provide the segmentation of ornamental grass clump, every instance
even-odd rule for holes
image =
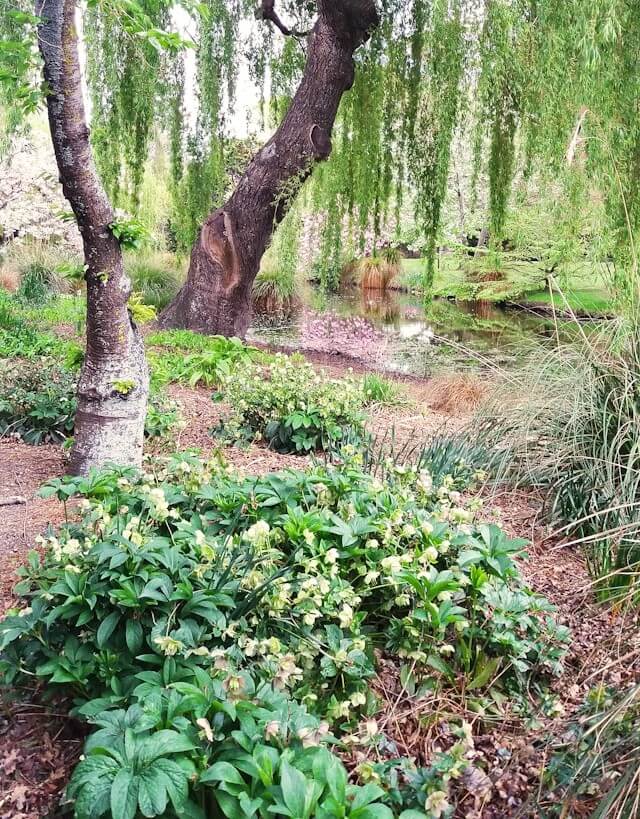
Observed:
[[[495,451],[494,458],[499,476],[511,482],[536,486],[545,493],[547,516],[575,546],[581,546],[600,597],[610,599],[638,598],[640,571],[640,549],[638,545],[640,494],[640,364],[639,320],[621,322],[586,335],[578,324],[574,343],[535,349],[528,362],[516,373],[509,373],[503,386],[481,410],[481,416],[470,434]]]
[[[342,452],[343,462],[252,478],[237,475],[218,459],[206,464],[188,453],[159,462],[147,474],[125,469],[51,481],[42,492],[65,502],[80,497],[79,516],[42,540],[40,553],[32,552],[16,591],[18,605],[0,621],[0,675],[5,685],[40,680],[47,690],[74,697],[74,713],[94,726],[68,790],[78,817],[162,816],[170,803],[178,816],[206,815],[317,816],[388,819],[448,797],[447,778],[413,774],[409,790],[349,785],[342,765],[326,748],[340,738],[351,746],[384,746],[386,740],[375,718],[379,705],[371,683],[381,650],[394,657],[416,686],[427,684],[466,691],[466,701],[490,712],[509,696],[521,710],[546,677],[560,670],[567,634],[553,621],[551,605],[524,586],[513,558],[522,555],[523,542],[508,539],[497,527],[475,524],[475,506],[464,503],[451,475],[435,481],[426,468],[388,465],[384,483],[364,469],[352,450]],[[296,793],[307,792],[316,813],[299,812]],[[451,765],[462,771],[468,759],[455,753]],[[329,793],[339,806],[331,813]]]
[[[231,414],[216,432],[228,439],[238,441],[263,440],[276,451],[300,453],[334,449],[342,440],[364,436],[364,417],[362,411],[365,401],[365,396],[359,383],[354,378],[331,379],[308,364],[283,355],[276,355],[272,363],[265,367],[249,362],[242,362],[224,381],[224,396],[232,408]]]

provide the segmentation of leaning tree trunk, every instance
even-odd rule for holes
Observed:
[[[331,135],[342,94],[352,86],[354,78],[354,53],[368,38],[379,21],[374,0],[318,0],[318,18],[309,36],[307,61],[302,81],[282,123],[274,135],[252,160],[234,192],[223,207],[209,215],[202,226],[192,251],[187,280],[175,299],[160,316],[159,325],[169,328],[185,328],[199,332],[243,337],[248,329],[251,315],[251,289],[264,252],[276,225],[282,220],[301,185],[311,172],[315,163],[328,157],[331,151]],[[282,26],[273,11],[273,1],[263,0],[263,16],[275,22],[284,34],[294,34]]]
[[[87,301],[87,338],[86,353],[78,388],[78,405],[70,467],[71,474],[85,474],[93,467],[99,467],[108,462],[124,465],[141,465],[142,449],[149,380],[142,339],[126,308],[131,285],[124,271],[121,247],[109,227],[115,219],[115,214],[96,172],[91,151],[83,101],[75,15],[75,0],[37,0],[36,11],[42,21],[38,31],[38,42],[44,63],[44,76],[48,87],[47,102],[49,125],[63,191],[75,214],[83,242],[86,267]]]

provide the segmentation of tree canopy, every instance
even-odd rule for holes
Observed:
[[[562,4],[545,0],[388,0],[380,4],[381,19],[366,46],[356,53],[355,83],[340,105],[330,160],[316,169],[306,193],[325,217],[321,273],[326,285],[335,281],[341,224],[347,218],[359,236],[399,213],[409,191],[432,267],[454,136],[463,132],[473,146],[474,176],[487,176],[491,236],[500,240],[515,175],[543,171],[566,180],[567,202],[575,201],[576,175],[580,176],[583,197],[595,189],[605,198],[612,253],[625,280],[634,280],[637,267],[635,246],[640,222],[640,137],[638,121],[640,25],[631,0],[571,0]],[[223,201],[229,184],[227,169],[234,146],[228,125],[238,96],[238,68],[243,62],[260,93],[265,121],[273,126],[281,120],[303,74],[307,49],[305,34],[311,30],[317,11],[316,2],[265,2],[257,9],[255,0],[182,0],[91,0],[82,18],[92,116],[91,129],[100,175],[116,204],[134,209],[150,144],[162,132],[171,152],[172,192],[179,217],[174,224],[177,246],[188,248],[206,212]],[[3,41],[0,57],[5,126],[15,127],[20,111],[29,113],[37,103],[37,59],[30,39],[36,19],[27,0],[16,0],[14,9],[2,17]],[[580,163],[567,161],[568,153],[577,128],[581,139]],[[189,51],[195,52],[195,89],[185,78]]]

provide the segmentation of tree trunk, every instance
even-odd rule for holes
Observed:
[[[169,328],[185,328],[199,332],[244,337],[249,325],[251,316],[251,289],[263,255],[276,225],[281,221],[302,184],[312,171],[316,162],[326,159],[331,151],[331,135],[341,96],[352,86],[354,77],[354,53],[368,38],[379,22],[374,0],[318,0],[318,18],[309,36],[307,61],[302,81],[282,123],[274,135],[256,155],[243,175],[236,189],[224,206],[207,217],[193,247],[187,280],[175,299],[160,316],[159,325]]]
[[[44,75],[49,91],[46,98],[50,130],[63,191],[75,214],[83,241],[87,284],[87,338],[86,353],[78,388],[78,405],[70,467],[71,474],[85,474],[93,467],[100,467],[108,462],[124,465],[141,465],[149,378],[142,339],[127,309],[130,282],[124,271],[121,247],[109,227],[116,217],[96,172],[91,151],[83,101],[75,15],[75,0],[38,0],[36,13],[43,19],[38,31],[38,42],[44,63]]]

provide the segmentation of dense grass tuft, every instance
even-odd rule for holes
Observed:
[[[163,309],[171,302],[178,292],[184,280],[184,273],[183,266],[175,255],[166,252],[150,251],[127,254],[125,261],[126,270],[132,281],[133,290],[141,295],[143,303],[154,307],[159,311]]]

